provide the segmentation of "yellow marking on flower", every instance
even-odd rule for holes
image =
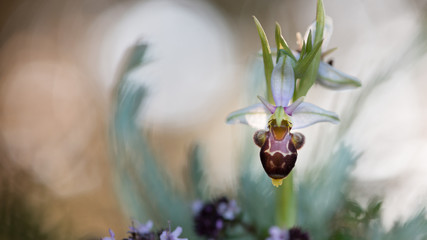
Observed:
[[[283,178],[281,179],[276,179],[272,178],[272,184],[276,187],[277,187],[281,186],[283,182]]]
[[[281,127],[272,126],[270,129],[271,129],[271,133],[272,132],[275,139],[276,140],[280,141],[284,139],[287,133],[289,132],[288,127],[283,127],[279,126]]]

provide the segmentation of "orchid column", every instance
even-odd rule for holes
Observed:
[[[260,157],[262,165],[266,173],[272,180],[272,184],[277,187],[281,186],[277,191],[276,221],[278,226],[291,228],[296,221],[296,207],[292,171],[297,159],[297,150],[303,146],[305,137],[300,133],[290,132],[293,130],[306,127],[318,122],[327,122],[338,123],[339,119],[335,113],[324,110],[312,104],[303,102],[304,97],[316,80],[331,88],[340,89],[360,86],[360,82],[356,79],[342,73],[325,63],[321,62],[324,56],[333,51],[326,51],[322,54],[325,47],[322,43],[327,42],[332,31],[332,21],[328,19],[329,24],[325,26],[325,16],[322,0],[318,0],[316,21],[310,27],[299,49],[295,52],[291,51],[281,33],[280,25],[276,24],[275,38],[277,49],[276,59],[274,64],[269,44],[265,33],[259,21],[254,17],[257,28],[261,41],[265,75],[267,87],[266,99],[258,96],[261,103],[231,113],[227,119],[227,123],[243,123],[259,129],[254,133],[254,141],[261,148]],[[323,36],[325,31],[327,36]]]

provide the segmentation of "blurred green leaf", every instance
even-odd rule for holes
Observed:
[[[197,146],[194,146],[191,152],[190,158],[189,165],[191,177],[192,190],[194,191],[196,200],[197,199],[203,200],[207,200],[203,197],[207,195],[204,193],[205,189],[206,188],[203,188],[202,184],[206,184],[203,177],[203,172],[202,155],[201,151],[200,146],[196,145]]]
[[[396,223],[390,231],[386,232],[380,223],[370,225],[370,229],[367,235],[367,239],[380,240],[387,240],[418,239],[423,240],[427,239],[427,220],[425,215],[425,211],[421,211],[416,215],[414,217],[403,223]]]
[[[137,114],[141,105],[147,94],[147,89],[129,78],[129,74],[141,64],[145,63],[144,58],[147,46],[142,45],[133,47],[124,59],[123,71],[117,84],[113,108],[113,114],[110,126],[110,136],[115,169],[118,180],[117,187],[118,192],[130,216],[142,222],[152,219],[158,226],[167,226],[168,221],[171,221],[172,226],[180,225],[183,229],[183,236],[193,239],[197,239],[193,231],[193,219],[190,205],[180,193],[173,189],[168,178],[152,153],[149,145],[142,134],[142,129],[136,124]]]
[[[358,219],[361,217],[364,212],[364,211],[358,203],[352,201],[348,201],[346,205],[347,208],[350,214],[350,216],[356,218],[354,219]]]
[[[255,172],[253,165],[257,165],[262,168],[257,152],[259,149],[252,142],[248,142],[244,149],[246,150],[242,152],[241,161],[241,170],[239,174],[240,178],[239,179],[238,200],[246,217],[248,222],[256,227],[256,231],[259,239],[264,239],[268,234],[268,229],[275,224],[275,215],[276,189],[271,183],[270,178],[266,177],[265,172]]]
[[[300,182],[297,194],[298,210],[298,226],[302,226],[309,231],[311,235],[316,237],[316,239],[327,239],[331,233],[330,225],[333,218],[336,213],[344,203],[344,195],[342,191],[348,184],[349,171],[358,157],[354,154],[348,146],[341,144],[336,153],[332,155],[329,162],[324,166],[311,171],[305,175],[306,177]]]

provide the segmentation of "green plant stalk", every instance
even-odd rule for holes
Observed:
[[[283,227],[290,228],[294,226],[296,222],[296,214],[297,210],[296,197],[294,190],[293,179],[293,173],[291,172],[284,180],[282,186],[278,190],[276,194],[276,207],[277,211],[276,220],[278,226]],[[315,56],[313,61],[300,81],[300,86],[296,88],[293,96],[293,102],[301,96],[305,96],[315,81],[316,79],[320,61],[321,51],[319,51]],[[316,28],[317,30],[315,35],[314,44],[316,44],[322,41],[325,17],[324,9],[322,0],[317,0],[316,21]],[[272,87],[268,86],[269,92],[271,92],[271,88]]]
[[[321,50],[315,56],[313,61],[310,65],[307,70],[300,79],[299,84],[294,93],[293,97],[293,101],[301,97],[306,95],[308,91],[314,83],[317,77],[319,65],[321,58]],[[316,44],[322,41],[325,19],[325,13],[323,4],[323,0],[317,0],[316,21],[316,31],[315,35],[314,44]]]
[[[284,227],[289,229],[295,225],[296,221],[296,215],[297,209],[296,200],[294,192],[293,177],[292,171],[284,180],[282,186],[279,187],[276,194],[276,204],[277,208],[276,213],[277,213],[276,218],[276,222],[278,226],[282,228]]]

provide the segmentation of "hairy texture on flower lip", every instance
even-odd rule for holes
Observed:
[[[288,129],[286,129],[284,137],[281,139],[276,139],[273,132],[271,131],[267,133],[267,139],[264,144],[261,148],[260,155],[261,162],[265,171],[269,177],[276,179],[282,179],[286,177],[291,171],[295,165],[297,157],[297,152]]]

